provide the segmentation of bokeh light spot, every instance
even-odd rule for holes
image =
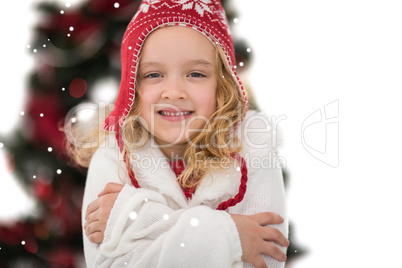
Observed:
[[[198,218],[192,218],[190,221],[190,225],[194,227],[198,226],[199,225],[199,221]]]

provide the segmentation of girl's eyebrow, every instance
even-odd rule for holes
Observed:
[[[202,66],[206,67],[210,67],[214,65],[210,62],[210,61],[202,59],[195,59],[193,60],[189,60],[184,63],[185,66],[204,65]],[[164,64],[160,62],[150,61],[148,62],[141,62],[139,66],[140,68],[155,67],[159,67],[164,65]]]
[[[163,64],[156,62],[140,62],[139,67],[141,68],[160,66]]]
[[[185,62],[185,65],[190,66],[198,65],[202,65],[206,67],[209,67],[213,65],[212,63],[206,60],[202,59],[197,59],[193,60],[187,60],[189,61]]]

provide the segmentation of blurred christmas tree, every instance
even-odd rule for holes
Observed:
[[[42,19],[35,29],[35,37],[29,48],[35,58],[36,65],[32,72],[27,86],[28,94],[24,117],[24,122],[11,138],[1,138],[2,144],[9,153],[8,162],[12,163],[13,175],[21,181],[26,191],[33,195],[38,205],[38,215],[21,219],[11,225],[0,225],[0,267],[83,267],[83,256],[80,214],[86,170],[71,167],[65,155],[64,144],[65,134],[59,130],[68,114],[73,114],[69,118],[75,121],[85,121],[85,114],[77,115],[73,111],[84,110],[87,103],[112,103],[117,94],[120,75],[120,44],[126,27],[140,5],[139,0],[90,0],[75,6],[45,2],[39,3],[37,7]],[[251,55],[244,42],[234,39],[239,72],[247,68]],[[227,1],[222,1],[226,9],[229,21],[233,22],[236,15],[233,8],[227,7]],[[288,260],[297,254],[292,243],[288,253]]]

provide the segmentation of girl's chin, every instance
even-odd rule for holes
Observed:
[[[174,137],[159,136],[161,135],[155,136],[153,134],[153,137],[156,143],[161,146],[167,148],[167,147],[178,146],[186,146],[188,142],[184,134],[183,137],[176,136]]]

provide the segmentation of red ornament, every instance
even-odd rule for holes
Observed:
[[[72,80],[69,86],[69,92],[72,97],[76,98],[80,98],[85,94],[87,89],[87,85],[86,81],[82,78],[76,78]]]
[[[38,245],[35,238],[29,238],[24,240],[25,241],[24,248],[29,252],[33,254],[37,253],[38,249]]]
[[[30,121],[23,125],[25,132],[34,144],[38,144],[46,148],[51,147],[57,152],[62,152],[64,149],[63,145],[64,133],[59,130],[59,127],[64,120],[64,112],[62,111],[62,107],[60,98],[57,94],[46,93],[48,94],[37,94],[30,96],[27,106],[27,114],[30,120]],[[39,115],[41,114],[45,115],[42,117]]]
[[[53,188],[51,182],[46,179],[42,178],[36,178],[32,183],[31,188],[32,186],[32,191],[37,197],[43,201],[48,202],[49,202],[52,196]]]

